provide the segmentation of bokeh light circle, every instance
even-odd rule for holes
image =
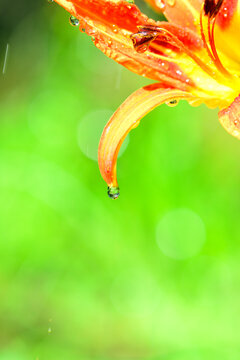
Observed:
[[[186,259],[191,257],[197,254],[201,249],[204,243],[206,238],[206,234],[205,225],[203,221],[199,215],[193,211],[189,209],[185,208],[173,209],[175,210],[170,211],[164,215],[157,225],[156,232],[156,237],[157,243],[162,252],[167,256],[171,258],[178,259]]]
[[[100,109],[87,113],[81,120],[78,127],[78,131],[77,135],[78,139],[78,144],[80,148],[84,155],[93,160],[98,161],[98,147],[101,135],[104,127],[114,112],[108,109]],[[121,156],[126,149],[129,142],[129,136],[127,136],[125,140],[120,149],[118,156]]]

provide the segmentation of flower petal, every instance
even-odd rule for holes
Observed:
[[[157,84],[153,84],[142,88],[130,95],[114,114],[106,125],[102,134],[99,146],[98,158],[101,175],[108,185],[110,190],[114,188],[114,193],[118,187],[116,172],[116,167],[118,152],[126,136],[133,128],[137,127],[142,117],[159,105],[165,102],[168,102],[172,100],[185,99],[194,100],[194,96],[186,92],[166,87],[159,83]]]
[[[130,4],[126,1],[120,0],[74,0],[70,1],[66,0],[55,0],[74,16],[78,18],[80,22],[80,29],[84,29],[87,34],[91,36],[96,46],[109,57],[121,64],[130,70],[140,75],[159,81],[164,82],[170,86],[185,89],[189,86],[190,81],[183,71],[179,71],[178,65],[171,63],[171,59],[164,61],[154,54],[139,54],[134,50],[130,36],[133,32],[137,32],[140,25],[153,26],[158,24],[141,13],[139,9],[134,4]]]
[[[199,21],[201,6],[204,0],[145,0],[149,3],[157,10],[164,13],[168,20],[173,23],[185,27],[187,27],[195,31],[197,29],[196,25]]]
[[[233,136],[239,139],[240,139],[240,94],[229,107],[224,109],[219,112],[219,119],[221,124],[225,129],[225,130]]]
[[[111,27],[113,25],[118,28],[125,29],[131,32],[135,32],[137,30],[137,26],[143,24],[154,24],[155,22],[149,19],[146,15],[142,14],[136,5],[128,3],[127,1],[121,0],[54,0],[63,7],[74,16],[87,19],[91,19],[93,21],[100,21],[101,23]]]
[[[224,0],[218,15],[217,22],[219,26],[223,29],[225,29],[230,25],[234,15],[237,12],[238,0]]]
[[[218,72],[213,68],[205,48],[202,47],[202,43],[197,34],[190,31],[186,31],[178,26],[164,22],[160,22],[158,26],[139,26],[139,32],[131,35],[132,40],[136,51],[158,56],[158,55],[163,58],[162,54],[168,57],[172,64],[176,63],[178,65],[178,69],[175,68],[175,74],[184,74],[189,77],[185,81],[192,87],[191,92],[194,88],[209,94],[210,95],[215,98],[220,95],[219,99],[224,98],[222,94],[229,91],[232,93],[231,85],[229,79],[226,80],[220,72]],[[219,82],[221,81],[225,84],[231,87],[220,86]],[[174,73],[174,69],[172,65],[171,70],[172,77]]]
[[[240,55],[239,42],[240,20],[240,1],[236,0],[224,0],[221,8],[216,20],[215,35],[215,40],[217,48],[224,53],[231,59],[236,62],[236,67],[237,71],[240,71],[239,61]]]

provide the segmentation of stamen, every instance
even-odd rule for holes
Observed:
[[[206,37],[204,32],[203,23],[203,10],[204,10],[206,14],[206,11],[204,7],[205,6],[202,6],[200,14],[200,27],[201,35],[204,45],[205,49],[206,49],[209,56],[213,61],[214,63],[215,61],[213,54],[212,54],[207,42]]]
[[[212,60],[217,69],[225,76],[229,77],[233,77],[232,76],[223,65],[221,61],[217,52],[217,51],[214,38],[214,31],[216,20],[216,18],[220,10],[223,3],[223,0],[219,0],[217,4],[216,5],[215,0],[205,0],[200,13],[200,26],[201,34],[205,49],[206,49],[209,56]],[[209,48],[204,31],[203,24],[203,9],[204,11],[206,16],[208,16],[208,40],[210,44],[210,48]]]
[[[159,37],[161,41],[165,42],[178,48],[183,52],[184,52],[193,59],[194,62],[199,66],[210,76],[215,79],[217,77],[216,76],[212,69],[207,65],[196,55],[190,50],[173,34],[169,31],[164,28],[159,27],[155,26],[142,26],[138,28],[142,30],[141,31],[135,34],[130,35],[132,36],[130,37],[134,39],[135,42],[136,36],[144,36],[143,34],[147,32],[148,32],[148,45],[150,44],[152,40],[154,40]],[[149,34],[152,34],[153,38],[153,39],[149,41]],[[152,43],[151,46],[155,46]]]
[[[224,0],[218,0],[217,4],[215,1],[216,0],[205,0],[203,6],[206,17],[207,15],[210,19],[216,17],[218,13],[219,12]]]
[[[212,12],[216,5],[214,0],[205,0],[203,7],[205,15],[208,16],[212,17],[211,16]]]
[[[219,70],[225,75],[229,77],[233,76],[229,73],[229,72],[223,65],[221,61],[217,52],[217,51],[214,38],[214,32],[216,21],[216,17],[215,17],[212,23],[212,27],[211,29],[210,18],[208,21],[208,30],[211,47],[213,54],[215,58],[215,63]]]
[[[161,52],[162,52],[162,46],[155,43],[154,45],[152,42],[156,37],[158,35],[154,36],[149,34],[146,35],[146,31],[140,31],[140,32],[133,34],[129,35],[133,43],[133,45],[136,51],[140,53],[147,53],[152,56],[159,59],[178,64],[184,63],[184,60],[177,59],[171,58],[165,55],[160,55],[159,52]],[[155,50],[159,53],[156,53],[151,50]],[[151,49],[149,49],[150,44],[151,45]]]
[[[133,43],[134,47],[137,52],[141,53],[145,52],[148,48],[151,42],[155,39],[157,35],[155,35],[146,31],[141,31],[141,32],[130,35],[130,37]]]

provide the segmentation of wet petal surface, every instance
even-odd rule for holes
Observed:
[[[105,127],[100,141],[98,157],[100,171],[103,178],[111,190],[111,188],[117,189],[118,187],[116,166],[117,162],[117,158],[120,147],[128,133],[134,128],[138,126],[141,119],[143,117],[154,108],[161,104],[172,100],[187,99],[193,99],[194,97],[190,94],[186,92],[166,87],[160,84],[154,84],[140,89],[135,92],[125,100],[125,101],[118,109],[111,118]]]

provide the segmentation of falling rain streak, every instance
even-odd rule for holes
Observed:
[[[6,72],[7,62],[8,58],[9,48],[9,44],[7,44],[6,49],[4,60],[2,74],[3,72],[3,76]]]

